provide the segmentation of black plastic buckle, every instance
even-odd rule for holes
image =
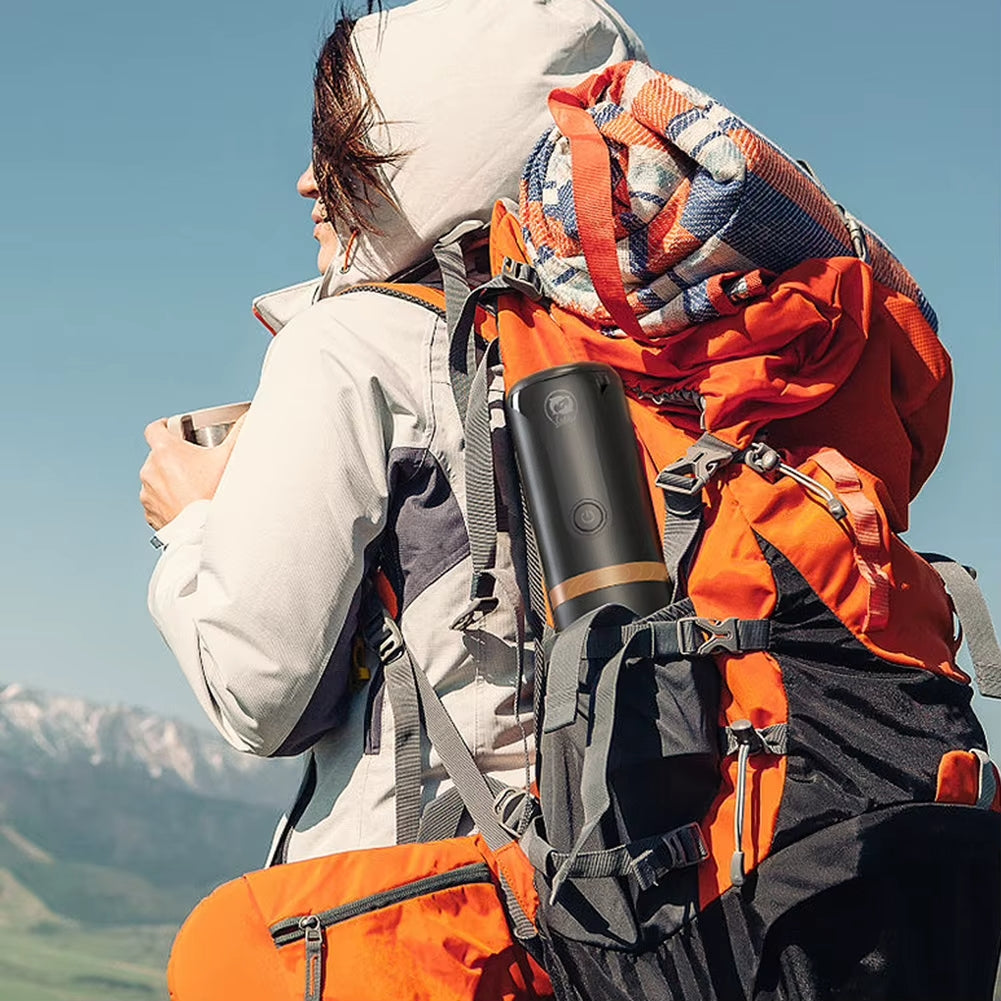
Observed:
[[[738,450],[707,433],[703,436],[688,449],[684,457],[669,465],[657,476],[656,485],[665,491],[690,496],[698,494],[708,483],[719,470],[729,464],[738,453]]]
[[[719,652],[739,653],[740,647],[736,618],[717,620],[700,617],[678,619],[678,639],[681,652],[688,655],[705,656]],[[684,631],[685,625],[690,625],[701,632],[704,638],[700,645],[693,650],[686,642]]]
[[[538,273],[531,265],[505,257],[502,266],[501,274],[507,284],[512,288],[520,292],[533,301],[539,302],[544,296],[544,290]]]

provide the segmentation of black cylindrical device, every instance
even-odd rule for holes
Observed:
[[[609,602],[624,605],[642,617],[669,603],[670,591],[650,496],[641,468],[632,424],[621,380],[610,366],[586,361],[548,369],[521,380],[511,389],[507,400],[508,422],[515,447],[529,512],[535,528],[555,627],[560,630],[587,612]]]

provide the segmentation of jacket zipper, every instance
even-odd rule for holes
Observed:
[[[394,288],[361,283],[344,290],[341,294],[347,294],[351,292],[366,291],[378,293],[413,303],[438,314],[442,319],[446,318],[445,310],[420,298]]]
[[[286,919],[271,926],[269,930],[277,948],[305,940],[306,953],[305,990],[304,1001],[321,1001],[324,937],[325,930],[338,923],[419,897],[465,885],[485,883],[494,884],[490,868],[484,863],[473,863],[454,870],[417,880],[404,886],[385,891],[342,906],[317,913]]]

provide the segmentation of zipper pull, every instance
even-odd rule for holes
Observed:
[[[306,958],[305,967],[305,988],[304,1001],[322,1001],[323,958],[324,938],[323,931],[319,917],[315,915],[309,915],[299,920],[299,926],[305,937]]]
[[[783,462],[779,453],[774,449],[762,442],[755,442],[744,452],[744,463],[760,475],[764,476],[773,471],[790,477],[811,493],[823,500],[831,515],[839,522],[847,518],[847,510],[835,494],[816,480]]]
[[[748,759],[753,750],[759,750],[760,738],[751,722],[745,719],[733,722],[729,728],[738,745],[738,773],[736,786],[735,821],[735,841],[736,849],[731,861],[731,883],[738,888],[743,885],[746,877],[745,866],[745,854],[743,850],[743,839],[746,803],[746,786]]]

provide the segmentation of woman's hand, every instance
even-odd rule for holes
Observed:
[[[211,499],[214,495],[244,420],[242,415],[222,443],[214,447],[205,447],[191,443],[171,433],[163,419],[152,422],[145,430],[145,437],[151,450],[140,472],[141,488],[139,498],[150,526],[156,531],[175,518],[188,504],[201,499]]]

